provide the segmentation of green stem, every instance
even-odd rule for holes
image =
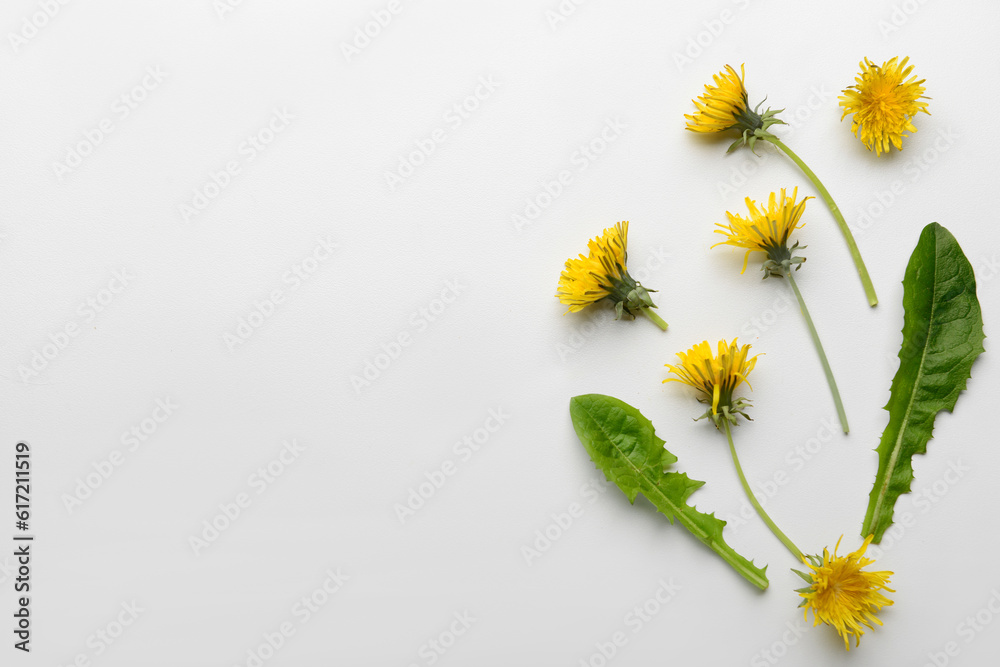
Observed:
[[[870,305],[873,307],[877,305],[878,299],[869,274],[852,233],[845,220],[839,208],[826,188],[812,170],[789,148],[774,135],[768,134],[762,138],[770,142],[786,154],[806,175],[817,189],[833,215],[844,236],[857,269]]]
[[[782,262],[783,272],[794,292],[816,348],[829,386],[834,400],[840,422],[845,435],[849,432],[848,420],[834,376],[817,331],[793,275],[790,262]]]
[[[736,469],[743,488],[749,500],[763,520],[773,533],[789,550],[798,561],[804,561],[803,553],[798,548],[776,525],[759,503],[749,486],[739,461],[732,436],[729,420],[729,414],[725,414],[722,420],[733,460]]]
[[[657,314],[652,310],[648,308],[641,308],[640,310],[643,314],[654,322],[661,330],[666,331],[669,325]]]

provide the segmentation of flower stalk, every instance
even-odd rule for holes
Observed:
[[[655,312],[649,308],[643,308],[638,312],[640,312],[655,323],[662,331],[666,331],[669,325]]]
[[[848,421],[844,407],[833,373],[817,331],[794,277],[790,262],[786,260],[781,264],[784,277],[788,279],[799,305],[802,314],[808,327],[810,334],[819,356],[837,411],[839,420],[846,435],[849,431]]]
[[[817,189],[829,208],[846,241],[870,306],[877,306],[878,299],[869,274],[852,233],[832,196],[813,171],[777,137],[768,130],[771,125],[784,124],[777,116],[783,109],[760,111],[760,103],[751,110],[744,81],[745,72],[742,66],[739,74],[728,64],[724,71],[714,76],[714,85],[705,85],[706,92],[693,101],[697,110],[696,114],[686,116],[688,130],[700,133],[717,133],[735,130],[741,135],[730,146],[728,150],[732,151],[741,146],[747,146],[753,151],[757,141],[767,141],[784,153],[801,169]]]
[[[722,419],[733,461],[744,491],[748,499],[762,519],[772,532],[792,554],[797,561],[804,562],[805,557],[800,549],[781,531],[759,503],[751,489],[745,476],[738,458],[733,439],[729,419]]]
[[[681,382],[694,388],[700,393],[699,400],[712,406],[702,417],[710,417],[718,430],[725,432],[734,466],[745,494],[762,520],[799,563],[806,565],[809,573],[792,570],[807,583],[806,587],[797,589],[805,617],[812,611],[815,625],[826,624],[834,628],[843,639],[846,649],[850,649],[849,638],[853,637],[857,645],[866,628],[871,629],[883,623],[875,616],[880,609],[893,604],[881,591],[895,592],[888,587],[891,571],[868,571],[864,569],[875,561],[863,556],[873,537],[869,535],[860,548],[845,556],[837,556],[838,541],[832,556],[827,548],[821,556],[804,554],[768,515],[750,488],[737,454],[732,433],[738,414],[750,419],[745,410],[750,407],[749,400],[732,396],[754,368],[758,356],[748,357],[750,345],[738,346],[736,339],[730,343],[720,340],[715,355],[707,340],[677,355],[681,362],[676,366],[666,364],[675,377],[664,380]],[[789,230],[797,218],[794,214],[795,207],[789,207],[785,221]],[[794,260],[787,260],[769,270],[787,272]]]
[[[797,271],[806,260],[794,254],[800,247],[797,241],[789,247],[790,235],[802,225],[800,221],[809,196],[797,202],[797,187],[789,198],[783,188],[779,193],[770,193],[766,208],[748,197],[745,202],[749,211],[749,218],[727,212],[728,224],[718,223],[716,233],[722,234],[726,239],[712,246],[728,245],[746,250],[743,268],[745,272],[750,253],[756,251],[764,252],[767,256],[762,266],[765,279],[771,276],[788,279],[795,294],[821,361],[825,376],[833,397],[844,433],[848,433],[848,424],[845,410],[828,360],[811,317],[793,275],[792,266]]]
[[[813,171],[806,165],[804,161],[773,134],[767,133],[762,138],[775,146],[784,153],[798,166],[814,185],[831,212],[846,241],[860,278],[870,306],[874,307],[879,302],[868,271],[853,235],[842,213],[827,189]]]

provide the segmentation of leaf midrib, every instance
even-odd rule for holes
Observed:
[[[872,517],[872,524],[876,524],[878,516],[882,509],[899,455],[919,386],[922,380],[927,351],[930,345],[930,333],[934,323],[934,318],[937,302],[936,296],[938,289],[937,276],[938,270],[937,241],[935,237],[933,279],[931,297],[931,306],[925,340],[920,362],[907,407],[902,420],[895,444],[892,450],[881,489],[876,501]]]
[[[640,489],[652,504],[656,504],[647,487],[652,486],[655,493],[662,499],[663,503],[673,509],[673,513],[679,522],[698,539],[708,546],[735,569],[739,574],[762,590],[767,588],[769,583],[763,570],[759,568],[736,552],[723,539],[715,540],[698,526],[666,496],[659,486],[650,480],[645,472],[639,468],[628,458],[591,410],[590,405],[578,404],[610,444],[612,449],[626,462],[626,467],[631,468],[640,482]],[[685,503],[682,509],[695,509]],[[660,473],[664,476],[668,475],[661,468]],[[657,505],[657,510],[663,512],[662,508]],[[610,479],[610,472],[605,473]],[[651,435],[655,438],[655,430]]]
[[[673,511],[673,515],[691,532],[706,540],[710,540],[709,534],[693,523],[684,515],[680,508],[666,496],[653,481],[648,478],[645,471],[636,466],[623,452],[616,441],[612,438],[588,408],[587,413],[617,453],[636,474],[640,478],[646,482],[648,486],[652,486],[654,490]]]

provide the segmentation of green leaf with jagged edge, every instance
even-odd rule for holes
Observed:
[[[903,342],[899,355],[900,364],[891,385],[889,401],[884,408],[891,414],[878,447],[879,466],[862,529],[862,537],[873,533],[877,544],[892,521],[894,505],[901,494],[909,492],[913,476],[911,461],[913,454],[925,454],[937,413],[942,410],[952,411],[959,395],[965,388],[974,361],[983,351],[983,323],[972,267],[952,234],[936,222],[924,227],[905,272],[903,302],[904,309]]]
[[[689,479],[686,473],[663,472],[677,461],[676,457],[664,448],[664,441],[655,435],[653,424],[635,408],[613,397],[597,394],[573,397],[570,402],[570,412],[576,433],[597,467],[603,471],[607,479],[617,485],[633,504],[640,492],[673,524],[675,519],[758,588],[765,589],[768,585],[765,569],[759,568],[733,550],[723,539],[722,532],[726,522],[710,514],[703,514],[687,503],[688,497],[705,482]]]

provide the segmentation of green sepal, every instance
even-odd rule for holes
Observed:
[[[793,568],[791,571],[798,575],[798,576],[811,585],[813,581],[812,577],[807,574]],[[797,592],[803,592],[810,589],[808,587],[804,589],[797,589]]]
[[[623,267],[619,266],[622,279],[606,287],[609,293],[605,298],[611,300],[614,304],[617,321],[627,316],[628,319],[634,319],[643,308],[657,308],[648,293],[658,291],[643,286],[639,282],[634,280]]]
[[[763,263],[761,268],[764,273],[763,279],[765,280],[769,277],[777,277],[781,278],[785,277],[785,272],[791,270],[791,266],[795,264],[795,270],[798,271],[807,258],[792,255],[798,250],[807,248],[796,241],[791,248],[783,247],[770,247],[766,250],[767,254],[767,258]]]
[[[723,420],[728,420],[731,425],[735,426],[739,423],[736,415],[742,415],[747,421],[754,421],[745,411],[746,408],[753,407],[751,400],[740,397],[733,400],[730,406],[725,405],[721,406],[721,412],[713,413],[711,407],[704,413],[698,417],[693,419],[696,422],[706,418],[711,419],[717,429],[722,430],[723,426]],[[700,395],[697,400],[702,403],[711,404],[711,400]]]
[[[773,110],[768,108],[762,114],[759,110],[764,100],[751,110],[747,105],[736,117],[736,121],[732,127],[740,131],[741,136],[729,146],[727,153],[734,151],[738,147],[746,145],[756,156],[755,145],[758,140],[766,140],[775,136],[768,131],[769,127],[775,124],[787,124],[775,116],[785,110],[783,109]],[[748,103],[744,95],[744,106]]]

